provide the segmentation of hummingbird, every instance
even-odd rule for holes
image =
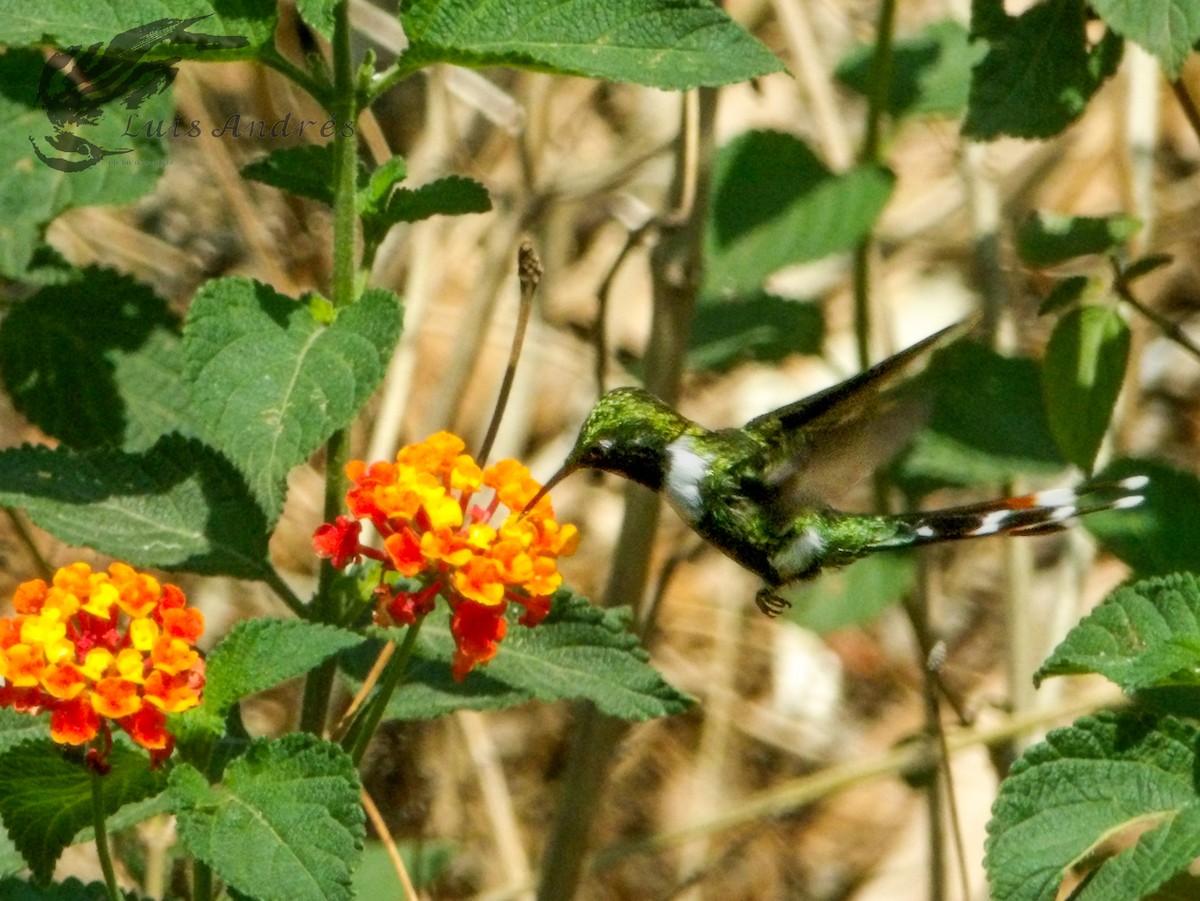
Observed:
[[[662,494],[689,528],[763,581],[755,601],[761,611],[774,617],[791,605],[777,591],[790,583],[814,578],[824,569],[844,566],[875,552],[1000,534],[1029,535],[1057,531],[1073,518],[1099,511],[1130,508],[1142,502],[1148,479],[1141,475],[1113,481],[1095,481],[992,501],[919,512],[876,514],[842,512],[820,501],[827,473],[864,441],[878,445],[880,436],[907,437],[923,422],[925,402],[895,384],[935,349],[967,330],[969,321],[943,330],[839,384],[751,420],[739,428],[705,429],[644,389],[623,386],[604,393],[588,415],[566,460],[525,509],[576,470],[591,469],[614,473]]]

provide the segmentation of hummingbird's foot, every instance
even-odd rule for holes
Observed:
[[[755,601],[758,608],[769,617],[776,617],[793,604],[773,592],[771,587],[765,586],[757,592]]]

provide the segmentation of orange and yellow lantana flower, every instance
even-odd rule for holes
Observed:
[[[117,561],[104,572],[93,572],[88,564],[80,562],[58,569],[49,585],[39,578],[20,584],[14,595],[15,616],[0,619],[0,706],[27,712],[50,711],[51,736],[56,742],[78,745],[100,738],[94,748],[96,761],[102,765],[111,745],[110,721],[128,733],[135,742],[149,750],[156,764],[170,755],[175,739],[166,729],[166,715],[197,706],[205,680],[204,662],[193,646],[205,627],[202,613],[188,606],[183,591]]]
[[[516,460],[504,460],[483,470],[465,453],[462,439],[442,431],[420,443],[403,448],[393,462],[350,461],[345,470],[352,484],[346,498],[351,515],[319,527],[314,536],[314,550],[340,568],[367,556],[421,585],[418,589],[396,591],[381,582],[376,620],[382,624],[411,623],[432,610],[438,594],[446,598],[452,611],[451,628],[457,648],[451,671],[459,681],[475,666],[492,659],[508,628],[504,613],[510,601],[525,608],[519,622],[533,627],[548,614],[551,594],[562,584],[556,558],[574,553],[579,539],[576,528],[555,522],[549,498],[543,497],[531,510],[524,509],[541,487]],[[382,552],[359,542],[362,519],[370,520],[384,540]],[[491,500],[484,505],[470,503],[480,489],[491,489]],[[509,510],[499,525],[491,525],[500,506]]]

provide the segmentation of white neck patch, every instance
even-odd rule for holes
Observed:
[[[663,489],[669,502],[689,525],[693,525],[699,521],[703,507],[700,485],[709,471],[711,458],[697,451],[694,440],[691,436],[684,435],[669,444],[666,448],[666,466]]]

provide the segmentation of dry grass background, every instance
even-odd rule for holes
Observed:
[[[592,845],[603,852],[579,897],[586,899],[915,899],[931,897],[930,829],[944,845],[945,897],[960,897],[946,812],[897,773],[925,720],[921,667],[907,624],[898,611],[823,640],[753,610],[754,580],[709,551],[680,567],[670,583],[651,648],[656,666],[700,702],[686,715],[636,726],[621,746]],[[354,432],[354,455],[375,459],[442,426],[479,441],[491,410],[515,317],[514,248],[528,234],[547,270],[497,455],[520,455],[543,477],[559,463],[595,394],[593,345],[596,292],[640,216],[662,212],[680,111],[679,97],[637,87],[503,71],[467,75],[435,69],[386,97],[363,129],[370,155],[405,155],[413,184],[454,172],[480,179],[494,196],[494,212],[396,228],[372,278],[408,301],[404,340],[387,381]],[[1024,211],[1035,206],[1077,213],[1133,212],[1147,221],[1139,249],[1174,253],[1174,263],[1142,283],[1144,300],[1186,324],[1196,318],[1197,140],[1147,62],[1131,53],[1079,123],[1053,142],[968,146],[954,121],[912,120],[889,132],[885,152],[900,180],[880,226],[873,290],[879,354],[917,339],[974,307],[987,284],[1004,296],[1003,341],[1015,351],[1038,354],[1048,326],[1033,315],[1044,284],[1017,269],[1007,236]],[[565,707],[532,705],[496,713],[388,727],[369,756],[365,776],[398,839],[453,841],[460,849],[432,898],[527,898],[554,805],[571,723]],[[240,179],[237,170],[279,143],[206,137],[176,139],[158,192],[129,208],[73,210],[53,225],[49,237],[73,262],[110,265],[144,279],[182,309],[205,278],[244,273],[294,295],[328,285],[330,218],[319,206]],[[1124,575],[1076,536],[933,549],[924,555],[937,632],[947,643],[944,677],[976,716],[975,727],[952,733],[954,785],[973,898],[986,896],[980,864],[986,819],[1008,744],[985,751],[978,735],[1010,727],[1008,674],[1014,642],[1032,667],[1064,628]],[[727,7],[782,57],[791,72],[720,92],[718,139],[763,126],[799,134],[836,168],[848,165],[862,136],[863,104],[831,81],[831,68],[853,41],[871,39],[877,4],[853,0],[738,0]],[[852,372],[848,260],[794,274],[819,284],[828,323],[828,359],[802,358],[686,380],[682,408],[707,426],[732,425]],[[1115,437],[1116,449],[1160,454],[1185,469],[1195,469],[1197,372],[1194,364],[1137,321],[1137,350]],[[270,72],[241,64],[183,65],[175,88],[181,117],[218,125],[226,116],[324,118],[311,101]],[[563,569],[583,593],[600,593],[621,514],[620,485],[575,478],[555,493],[560,518],[578,523],[586,540]],[[320,517],[320,458],[293,476],[285,518],[272,544],[273,557],[301,589],[315,578],[308,538]],[[638,248],[616,274],[607,324],[612,350],[637,355],[646,339],[650,306],[648,254]],[[237,618],[282,610],[253,585],[184,579],[189,595],[206,610],[215,631]],[[1054,685],[1021,700],[1019,716],[1036,731],[1088,708],[1100,686]],[[248,716],[255,729],[277,732],[292,725],[298,694],[291,688],[262,697]],[[938,18],[965,15],[965,1],[900,3],[900,35]],[[3,534],[4,589],[32,574],[30,557],[10,529]],[[396,38],[358,9],[359,45],[394,51]],[[682,525],[667,514],[656,549],[656,565],[688,540]],[[6,445],[43,440],[6,405],[1,412]],[[1005,611],[1005,596],[1019,595],[1035,631],[1013,635]],[[976,239],[991,227],[1002,234],[998,266],[981,265]],[[37,533],[37,550],[56,565],[79,555]],[[609,384],[628,377],[609,359]]]

